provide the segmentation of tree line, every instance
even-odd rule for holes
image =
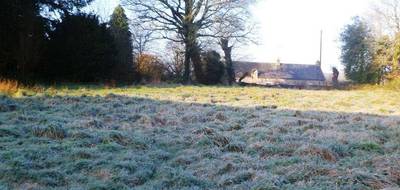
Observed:
[[[138,79],[139,75],[135,71],[132,54],[132,41],[127,18],[122,7],[117,7],[108,23],[100,23],[98,16],[91,14],[82,13],[80,9],[89,4],[91,0],[70,1],[38,0],[27,1],[19,0],[3,0],[0,4],[2,14],[0,18],[1,23],[0,70],[0,76],[4,78],[13,79],[28,83],[37,82],[98,82],[115,81],[123,83],[130,83]]]
[[[344,66],[344,70],[347,78],[357,83],[385,84],[390,81],[398,79],[400,76],[400,0],[382,0],[372,6],[373,7],[369,14],[362,17],[358,16],[353,18],[352,23],[346,26],[341,34],[342,50],[342,62]]]
[[[0,5],[0,71],[0,78],[13,79],[27,83],[41,82],[50,83],[65,82],[84,83],[113,82],[117,84],[130,84],[141,81],[172,80],[187,83],[217,84],[225,80],[232,84],[235,80],[233,71],[232,54],[233,44],[249,42],[249,34],[253,28],[248,23],[249,18],[248,6],[252,1],[230,0],[226,1],[210,0],[122,0],[122,5],[116,7],[108,22],[100,22],[98,15],[83,12],[82,9],[94,0],[32,0],[28,1],[20,0],[1,0]],[[166,61],[155,55],[148,53],[148,45],[152,40],[167,40],[173,57],[172,61]],[[133,18],[128,19],[125,9],[132,12]],[[224,52],[222,57],[217,51]],[[209,44],[218,44],[213,46]]]

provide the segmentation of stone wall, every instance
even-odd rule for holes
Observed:
[[[295,80],[277,79],[273,79],[259,78],[247,77],[241,81],[244,83],[269,86],[280,86],[278,85],[287,86],[297,86],[301,87],[314,86],[325,86],[329,85],[324,81],[306,80]]]

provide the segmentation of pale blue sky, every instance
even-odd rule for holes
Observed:
[[[260,28],[258,38],[259,44],[246,47],[236,52],[241,52],[241,58],[249,61],[274,62],[279,58],[282,62],[313,64],[319,59],[319,46],[320,30],[324,30],[323,61],[323,69],[329,73],[331,66],[340,66],[340,50],[339,35],[345,24],[348,24],[353,16],[362,15],[370,8],[371,0],[260,0],[258,4],[253,8],[254,19],[259,23]],[[103,15],[110,15],[115,6],[119,5],[119,0],[96,0],[89,8]]]

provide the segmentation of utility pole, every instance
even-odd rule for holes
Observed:
[[[321,66],[322,64],[322,56],[323,42],[323,30],[321,30],[320,33],[320,59],[319,59]]]

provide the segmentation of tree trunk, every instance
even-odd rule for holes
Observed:
[[[197,82],[203,83],[204,77],[203,73],[202,64],[200,53],[200,49],[197,44],[196,42],[194,45],[193,43],[191,54],[191,60],[193,64],[194,71],[195,77]]]
[[[235,75],[233,66],[232,55],[232,46],[229,46],[229,41],[230,40],[222,38],[220,42],[221,47],[224,52],[225,59],[226,63],[226,70],[228,78],[228,82],[230,86],[231,85],[235,82]]]
[[[249,76],[251,75],[247,72],[243,74],[240,78],[238,82],[241,83],[242,83],[243,80],[248,76]]]
[[[188,84],[190,80],[190,48],[188,44],[188,43],[185,42],[185,51],[184,66],[183,83],[186,84]]]
[[[197,42],[195,38],[189,37],[185,42],[185,52],[184,69],[185,67],[183,81],[186,85],[190,82],[191,76],[190,78],[191,69],[190,64],[192,63],[193,64],[194,74],[197,82],[202,82],[200,81],[204,78],[203,75],[202,66],[200,54],[200,50],[197,44]]]
[[[184,28],[184,32],[185,54],[185,58],[184,65],[185,69],[184,73],[183,82],[187,84],[190,80],[191,67],[190,66],[191,62],[193,65],[194,73],[197,81],[200,82],[203,78],[203,74],[201,64],[200,50],[197,43],[197,34],[198,30],[195,24],[192,23],[192,21],[188,21]]]
[[[185,52],[184,67],[183,83],[187,85],[190,81],[190,76],[191,70],[190,65],[192,50],[193,36],[190,34],[192,34],[193,26],[193,19],[189,16],[192,15],[193,7],[193,0],[186,0],[184,1],[185,7],[185,18],[183,21],[183,27],[182,32],[184,39]]]

